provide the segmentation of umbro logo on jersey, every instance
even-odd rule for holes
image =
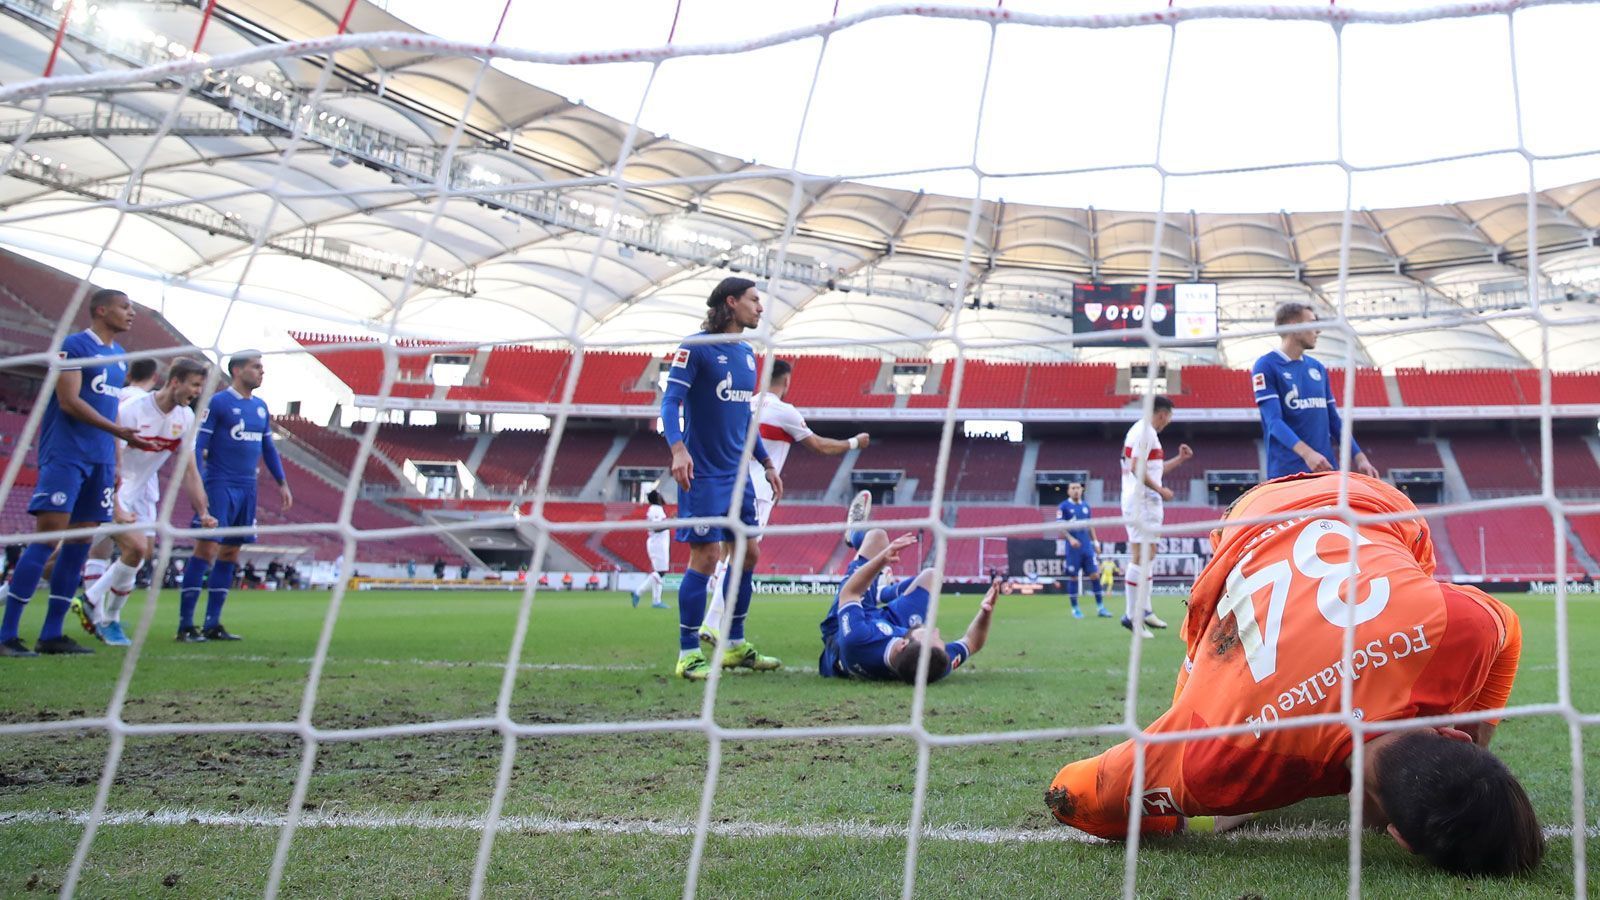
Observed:
[[[719,364],[726,364],[728,360],[727,356],[723,354],[718,354],[716,359]]]

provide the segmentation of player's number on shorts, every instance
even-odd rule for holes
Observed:
[[[1344,586],[1353,569],[1348,561],[1332,562],[1319,555],[1320,541],[1330,538],[1339,540],[1347,547],[1353,536],[1358,546],[1372,543],[1341,520],[1321,519],[1307,523],[1292,546],[1291,558],[1274,562],[1246,576],[1244,570],[1255,554],[1246,554],[1228,575],[1218,607],[1220,616],[1233,614],[1253,679],[1258,683],[1275,673],[1277,645],[1285,609],[1295,575],[1317,580],[1316,598],[1318,610],[1329,624],[1341,628],[1351,623],[1359,625],[1380,616],[1390,598],[1390,582],[1386,576],[1369,580],[1365,597],[1352,604],[1344,599]],[[1265,623],[1258,623],[1253,598],[1258,591],[1270,587]]]
[[[102,508],[109,511],[114,509],[113,500],[113,488],[103,488],[101,504]]]

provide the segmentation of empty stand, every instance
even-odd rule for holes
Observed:
[[[616,405],[653,405],[659,397],[652,379],[650,390],[640,391],[635,389],[648,370],[652,370],[658,361],[654,356],[642,354],[591,352],[585,355],[581,372],[573,396],[573,403]]]
[[[1382,374],[1378,370],[1369,368],[1358,368],[1355,386],[1355,403],[1358,408],[1379,407],[1386,407],[1390,405]],[[1345,373],[1343,369],[1329,368],[1329,377],[1331,394],[1337,405],[1345,406]]]
[[[1548,512],[1541,508],[1519,508],[1453,514],[1445,517],[1444,526],[1448,531],[1450,541],[1466,574],[1506,578],[1512,577],[1549,578],[1554,576],[1554,524]],[[1582,573],[1569,545],[1567,567],[1569,575]]]
[[[794,500],[814,500],[823,498],[834,477],[838,472],[842,457],[825,455],[796,444],[790,451],[781,474],[783,480],[785,497]]]
[[[1443,462],[1436,443],[1431,440],[1410,435],[1393,435],[1374,433],[1360,432],[1356,435],[1358,442],[1376,468],[1385,475],[1392,469],[1443,469]]]
[[[853,470],[902,471],[904,479],[917,479],[913,497],[914,501],[924,501],[930,498],[938,460],[939,440],[896,434],[873,438],[872,444],[859,453]]]
[[[348,473],[353,471],[359,448],[359,439],[338,431],[321,426],[307,419],[291,416],[275,416],[272,422],[287,431],[298,444],[339,472]],[[361,476],[364,483],[397,487],[401,484],[390,468],[375,458],[370,458]]]
[[[1259,441],[1253,437],[1229,435],[1203,435],[1186,439],[1194,451],[1195,457],[1183,466],[1176,477],[1180,479],[1203,477],[1204,472],[1212,470],[1225,471],[1260,471]],[[1164,435],[1163,445],[1169,455],[1175,457],[1180,441]],[[1167,487],[1176,487],[1169,482]]]
[[[1005,501],[1015,495],[1025,448],[1023,444],[994,438],[958,438],[953,442],[949,478],[951,486],[947,492],[950,499],[972,501]]]
[[[1087,470],[1091,478],[1103,480],[1107,498],[1119,496],[1121,479],[1120,456],[1121,439],[1088,435],[1041,435],[1036,472]]]
[[[1469,369],[1431,372],[1413,368],[1396,369],[1395,375],[1404,403],[1410,406],[1450,406],[1517,405],[1524,401],[1511,370]]]
[[[1114,394],[1117,374],[1116,366],[1105,363],[1035,363],[1030,366],[1031,371],[1022,405],[1029,408],[1116,408],[1126,405],[1133,398]]]
[[[1540,492],[1540,479],[1535,459],[1528,456],[1522,443],[1512,435],[1503,433],[1457,434],[1450,437],[1450,445],[1463,477],[1475,496],[1489,497],[1511,494],[1536,493]]]
[[[291,336],[309,353],[358,395],[378,395],[382,386],[385,365],[383,351],[378,341],[372,338],[291,332]],[[394,397],[423,398],[432,396],[434,388],[427,378],[431,356],[426,348],[436,345],[432,342],[400,340],[396,347],[423,351],[399,355],[396,361],[397,371],[390,393]],[[359,344],[364,346],[341,349],[329,349],[338,344]]]
[[[81,285],[81,279],[0,248],[0,318],[9,319],[23,326],[12,331],[12,336],[18,338],[32,334],[40,323],[52,328],[63,317]],[[162,349],[188,344],[155,310],[138,305],[138,301],[151,299],[143,294],[131,297],[135,302],[135,315],[132,328],[117,340],[129,351]],[[74,324],[83,323],[76,330],[88,327],[87,294],[73,317]],[[92,285],[87,289],[91,293],[103,285]],[[41,349],[49,344],[47,340],[32,349]]]
[[[390,459],[399,465],[406,460],[436,461],[467,461],[476,444],[478,435],[464,432],[457,428],[442,426],[422,426],[385,423],[380,425],[375,442]]]
[[[480,483],[494,490],[513,491],[525,482],[531,486],[538,474],[537,468],[548,444],[549,434],[545,432],[508,430],[495,433],[476,474]],[[553,467],[548,489],[555,496],[570,496],[584,486],[610,448],[615,436],[611,431],[599,432],[568,429],[564,433]]]
[[[785,400],[799,408],[816,408],[889,407],[895,400],[894,394],[876,394],[871,392],[883,363],[880,359],[809,357],[794,357],[794,371]]]
[[[1178,405],[1202,408],[1222,408],[1253,407],[1255,403],[1249,371],[1216,366],[1188,365],[1181,369],[1182,394]]]
[[[525,481],[529,480],[542,455],[548,439],[547,431],[505,430],[494,435],[475,474],[481,484],[495,490],[508,491],[515,490]]]

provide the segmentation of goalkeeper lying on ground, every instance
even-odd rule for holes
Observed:
[[[930,643],[927,681],[931,684],[943,678],[980,650],[985,643],[999,582],[992,584],[965,634],[957,641],[945,643],[937,628],[926,623],[931,593],[938,581],[935,569],[925,569],[916,576],[877,589],[874,585],[885,566],[899,561],[899,551],[916,543],[917,537],[908,534],[890,542],[882,529],[872,529],[864,535],[844,581],[821,625],[823,651],[819,659],[819,673],[825,677],[842,677],[915,683],[923,642]]]
[[[1170,710],[1144,730],[1148,734],[1245,725],[1231,735],[1146,744],[1140,830],[1144,835],[1231,827],[1239,816],[1350,791],[1352,733],[1339,722],[1274,729],[1295,718],[1340,711],[1341,683],[1349,682],[1355,716],[1370,724],[1502,709],[1511,691],[1521,649],[1520,623],[1512,609],[1476,589],[1434,581],[1434,552],[1426,523],[1406,497],[1382,481],[1351,474],[1348,501],[1357,514],[1414,514],[1414,518],[1359,525],[1355,592],[1347,592],[1351,530],[1337,515],[1339,473],[1287,477],[1257,487],[1240,499],[1226,516],[1232,521],[1293,512],[1285,522],[1227,525],[1211,534],[1215,555],[1195,583],[1182,633],[1188,649]],[[1535,868],[1545,852],[1543,834],[1522,786],[1502,762],[1487,749],[1497,720],[1486,719],[1449,727],[1404,728],[1365,735],[1363,820],[1444,869],[1463,874],[1511,874]],[[1100,755],[1061,768],[1045,795],[1057,820],[1105,838],[1126,837],[1133,789],[1134,746],[1126,741]],[[1352,657],[1344,662],[1343,634],[1348,621],[1355,623]]]

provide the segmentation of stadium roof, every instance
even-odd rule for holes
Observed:
[[[1440,368],[1537,365],[1545,351],[1542,330],[1528,315],[1528,197],[1522,194],[1432,206],[1354,211],[1346,259],[1341,258],[1343,212],[1167,213],[1157,247],[1157,214],[945,196],[832,177],[799,176],[647,132],[636,133],[620,174],[631,186],[620,195],[605,182],[628,140],[627,124],[478,62],[412,48],[341,51],[320,104],[302,112],[324,69],[307,59],[268,60],[213,72],[191,93],[133,82],[26,100],[0,101],[0,137],[27,140],[0,184],[0,241],[40,254],[88,262],[105,245],[109,267],[169,280],[278,307],[300,327],[379,328],[399,305],[399,331],[419,337],[508,341],[556,339],[571,331],[600,344],[662,346],[696,330],[710,286],[734,270],[768,281],[768,316],[781,343],[841,351],[840,340],[871,340],[860,352],[939,357],[954,353],[953,335],[990,357],[1106,359],[1128,351],[1072,347],[1069,299],[1074,281],[1144,281],[1155,252],[1162,281],[1218,281],[1224,335],[1270,328],[1271,308],[1288,298],[1336,309],[1341,263],[1350,273],[1343,297],[1358,336],[1349,351],[1360,365]],[[1582,320],[1551,329],[1547,356],[1555,368],[1593,367],[1600,269],[1600,179],[1537,192],[1538,283],[1548,316]],[[202,5],[108,4],[70,29],[55,74],[111,71],[183,57],[199,25]],[[325,36],[344,15],[345,0],[224,1],[207,28],[204,48],[213,59],[272,40]],[[28,81],[44,70],[58,13],[33,0],[0,0],[0,85]],[[354,33],[412,30],[382,9],[360,1],[348,25]],[[1210,358],[1245,366],[1274,338],[1260,335],[1228,338]],[[438,202],[433,188],[456,125],[464,129],[446,179],[465,195]],[[115,208],[132,172],[143,168],[130,199],[141,207],[121,221]],[[1347,353],[1342,334],[1328,333],[1321,352],[1329,360]],[[421,264],[403,292],[412,257]]]

